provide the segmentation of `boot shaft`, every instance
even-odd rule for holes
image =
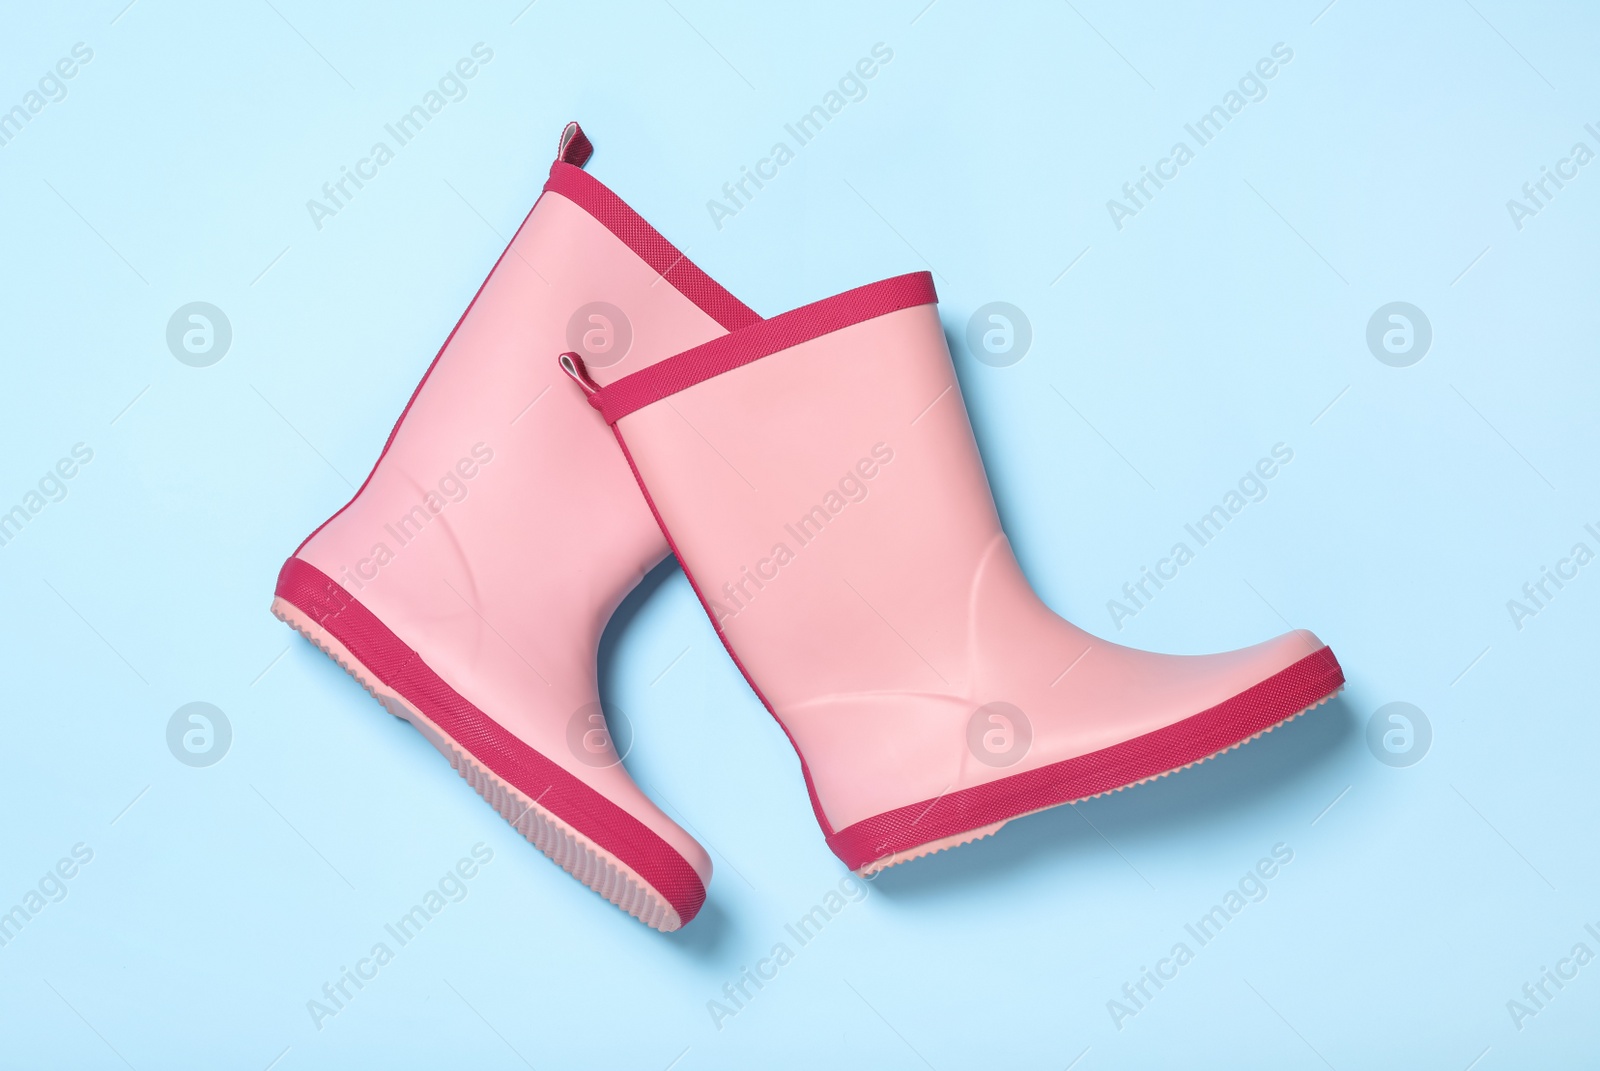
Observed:
[[[1014,816],[1124,785],[1205,758],[1325,698],[1339,683],[1337,663],[1311,633],[1292,633],[1245,650],[1205,656],[1162,655],[1121,647],[1085,632],[1051,612],[1027,583],[1002,530],[963,402],[926,272],[862,287],[740,330],[603,387],[569,353],[564,366],[609,421],[721,638],[798,750],[820,824],[833,847],[854,869],[983,836]]]

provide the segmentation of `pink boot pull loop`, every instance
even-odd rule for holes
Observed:
[[[593,145],[576,121],[567,123],[558,141],[557,161],[582,168],[593,154]]]

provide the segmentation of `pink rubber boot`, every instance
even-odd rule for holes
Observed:
[[[612,192],[581,169],[593,148],[574,123],[564,133],[544,191],[423,377],[368,478],[352,500],[307,539],[281,569],[271,610],[338,661],[392,712],[418,727],[473,787],[538,848],[595,891],[653,928],[675,930],[699,912],[712,871],[708,853],[643,794],[620,763],[599,706],[596,660],[602,628],[623,597],[669,551],[602,421],[572,393],[545,355],[577,346],[589,351],[593,373],[605,382],[759,318],[692,264]]]
[[[1204,656],[1161,655],[1124,648],[1082,631],[1053,614],[1029,588],[1000,526],[937,316],[932,278],[921,272],[873,284],[746,327],[605,385],[594,381],[577,353],[560,359],[614,429],[646,496],[728,649],[796,747],[819,822],[834,853],[861,875],[991,834],[1012,818],[1155,778],[1234,747],[1322,702],[1340,690],[1344,676],[1331,651],[1309,632],[1297,631],[1243,650]]]

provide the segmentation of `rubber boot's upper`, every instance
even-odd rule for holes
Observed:
[[[352,500],[294,553],[361,603],[467,702],[649,831],[585,828],[602,846],[675,888],[663,890],[686,922],[700,906],[711,869],[705,850],[642,793],[616,758],[599,713],[595,662],[601,632],[620,600],[668,551],[604,422],[573,393],[546,356],[553,351],[587,346],[597,376],[608,381],[758,318],[700,271],[608,190],[580,169],[588,146],[566,138],[546,188],[424,377],[371,474]],[[687,865],[661,864],[655,836]],[[563,820],[601,821],[588,813]]]
[[[902,849],[1113,787],[1204,757],[1309,706],[1336,688],[1337,664],[1315,636],[1301,630],[1244,650],[1205,656],[1160,655],[1121,647],[1076,628],[1050,611],[1027,584],[1001,528],[939,322],[931,280],[923,273],[861,288],[731,334],[605,388],[590,383],[591,402],[613,421],[654,508],[723,638],[800,752],[822,825],[836,851],[854,868]]]

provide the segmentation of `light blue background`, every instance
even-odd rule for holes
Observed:
[[[95,53],[68,88],[1,151],[0,507],[9,507],[80,440],[95,458],[0,554],[5,739],[0,906],[15,902],[78,841],[95,859],[0,954],[0,1062],[9,1067],[678,1067],[1592,1067],[1600,1039],[1600,965],[1590,965],[1519,1031],[1505,1005],[1600,922],[1594,669],[1600,565],[1590,565],[1519,631],[1505,605],[1597,523],[1596,230],[1600,167],[1592,164],[1519,232],[1505,204],[1600,121],[1594,11],[1503,0],[1194,5],[835,3],[775,7],[687,0],[607,6],[548,0],[439,5],[110,2],[8,6],[0,39],[0,108],[16,103],[78,41]],[[1234,647],[1303,625],[1332,643],[1350,679],[1342,699],[1233,755],[1155,784],[1016,822],[995,838],[888,872],[719,1031],[706,1007],[843,876],[814,824],[791,749],[730,664],[675,566],[655,572],[607,632],[602,685],[636,726],[630,769],[713,853],[717,872],[703,916],[676,936],[653,933],[598,899],[517,838],[423,741],[266,612],[278,564],[362,479],[416,380],[538,192],[562,122],[578,117],[596,140],[592,171],[763,315],[892,273],[932,267],[952,339],[984,302],[1011,301],[1032,321],[1033,349],[1011,368],[955,358],[1002,513],[1028,575],[1055,609],[1118,641],[1184,653]],[[479,840],[495,860],[343,1013],[317,1031],[305,1004]],[[495,55],[455,102],[319,233],[304,205],[479,41]],[[1294,463],[1120,633],[1104,607],[1278,441]],[[1295,54],[1254,103],[1119,232],[1105,205],[1279,41]],[[780,177],[718,231],[705,206],[880,41],[895,57]],[[1279,841],[1295,860],[1143,1010],[1117,1028],[1106,1006]],[[225,710],[235,739],[221,764],[194,770],[173,760],[163,734],[174,709],[198,699]],[[219,365],[187,368],[164,344],[171,312],[200,299],[226,311],[235,339]],[[1424,361],[1393,369],[1366,349],[1367,318],[1396,299],[1424,309],[1435,335]],[[1367,748],[1367,718],[1393,700],[1425,710],[1435,738],[1420,764],[1389,768]]]

